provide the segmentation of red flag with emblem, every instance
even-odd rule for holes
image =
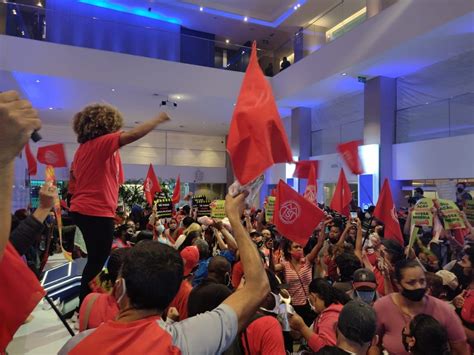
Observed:
[[[34,273],[30,270],[11,243],[9,242],[6,248],[3,256],[0,260],[0,295],[1,293],[0,302],[0,354],[3,354],[7,346],[20,326],[21,326],[45,294],[45,292]]]
[[[336,211],[345,216],[348,217],[350,216],[350,204],[352,200],[352,194],[343,169],[341,168],[338,180],[332,200],[330,206],[331,209]]]
[[[310,171],[313,166],[314,169],[315,179],[319,178],[318,177],[319,163],[319,161],[315,160],[303,160],[297,162],[293,176],[297,178],[304,178],[308,179],[310,174]]]
[[[29,143],[28,142],[25,146],[25,154],[27,162],[28,172],[29,175],[36,175],[37,173],[37,162],[33,154],[29,145]]]
[[[180,199],[181,186],[180,181],[180,176],[178,176],[174,189],[172,199],[172,203],[175,204],[179,203]]]
[[[292,162],[292,154],[287,138],[270,85],[263,73],[258,62],[257,56],[256,41],[252,46],[252,51],[249,64],[242,84],[236,106],[234,111],[228,136],[227,147],[235,175],[240,184],[244,185],[254,180],[268,168],[276,163]]]
[[[46,165],[50,165],[58,168],[67,166],[67,162],[65,154],[64,145],[62,144],[54,144],[46,146],[39,147],[37,153],[37,160],[41,163]]]
[[[313,232],[321,221],[325,218],[324,212],[313,203],[310,202],[281,180],[280,179],[277,189],[274,214],[273,219],[279,233],[288,239],[300,244],[304,247],[308,241]]]
[[[404,240],[402,234],[395,207],[389,183],[387,179],[385,179],[377,204],[373,213],[374,217],[375,217],[384,223],[384,239],[391,239],[397,241],[402,246],[404,246]]]
[[[144,182],[144,188],[143,186],[145,197],[149,205],[152,207],[155,194],[161,192],[162,190],[159,182],[154,171],[152,164],[150,164],[149,167],[146,178]]]
[[[317,204],[317,182],[316,178],[315,167],[311,165],[309,175],[307,182],[307,185],[304,193],[304,197],[309,201],[315,204]]]
[[[337,150],[342,156],[344,160],[353,174],[358,175],[363,174],[362,166],[358,152],[358,148],[362,142],[358,141],[351,141],[337,145]]]

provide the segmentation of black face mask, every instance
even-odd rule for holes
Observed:
[[[401,293],[403,297],[404,297],[409,300],[414,302],[418,302],[422,300],[426,292],[426,288],[422,288],[411,290],[410,290],[403,288]]]
[[[457,190],[458,193],[462,193],[464,190],[462,187],[458,187]]]

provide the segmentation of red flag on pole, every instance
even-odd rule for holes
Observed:
[[[314,168],[315,178],[316,179],[318,178],[319,162],[320,161],[314,160],[304,160],[296,162],[295,172],[294,172],[293,176],[297,178],[304,178],[308,179],[310,174],[310,170],[312,166]]]
[[[350,215],[350,204],[352,200],[352,194],[343,169],[341,169],[338,180],[332,200],[330,206],[330,208],[334,210],[347,217],[351,216]]]
[[[36,175],[37,173],[37,162],[33,154],[29,145],[29,143],[28,142],[25,146],[25,154],[27,162],[28,170],[28,174],[31,175]]]
[[[232,164],[235,175],[240,184],[244,185],[254,180],[268,168],[275,163],[292,162],[292,156],[283,125],[273,96],[271,87],[264,75],[258,63],[256,48],[256,41],[252,46],[251,58],[242,84],[232,119],[227,144],[227,148]]]
[[[385,179],[377,204],[373,213],[374,217],[375,217],[384,223],[384,239],[391,239],[397,241],[402,246],[404,246],[404,241],[398,219],[395,205],[394,204],[390,186],[387,179]]]
[[[305,246],[313,232],[321,221],[325,218],[324,212],[315,205],[307,200],[302,196],[281,180],[280,180],[277,189],[275,205],[275,209],[273,217],[275,225],[280,233],[287,238],[303,246]]]
[[[310,168],[310,170],[306,188],[304,195],[305,198],[312,203],[317,204],[317,182],[316,178],[315,167],[312,165]]]
[[[11,243],[8,243],[3,257],[0,261],[0,295],[1,293],[0,302],[0,354],[4,353],[7,346],[20,326],[21,326],[45,294],[37,278],[17,252]]]
[[[54,144],[46,146],[39,147],[37,153],[37,160],[41,163],[46,165],[50,165],[54,167],[67,167],[67,162],[65,154],[64,145],[62,144]]]
[[[362,166],[358,152],[358,148],[362,142],[358,141],[351,141],[337,145],[337,150],[342,156],[344,160],[353,174],[358,175],[363,174]]]
[[[152,164],[150,164],[149,167],[146,178],[144,182],[144,188],[143,186],[145,197],[149,205],[152,207],[155,194],[161,192],[162,190],[159,182],[155,174]]]
[[[181,186],[180,185],[180,177],[179,174],[175,185],[173,194],[172,199],[172,203],[175,204],[179,203],[180,199]]]

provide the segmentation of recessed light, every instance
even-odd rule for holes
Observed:
[[[199,9],[201,12],[205,9],[201,6]]]
[[[115,92],[115,89],[113,88],[110,90],[113,92]]]
[[[248,17],[246,15],[243,20],[245,21],[243,22],[247,22],[248,21]]]
[[[34,82],[39,83],[40,83],[40,80],[38,79]]]
[[[231,42],[229,41],[231,40],[227,39],[224,41],[228,44]]]
[[[50,110],[51,110],[55,109],[52,107],[47,108]]]
[[[294,9],[295,10],[299,9],[298,8],[295,4]]]
[[[297,8],[300,8],[301,4],[297,4]]]
[[[343,76],[346,76],[348,74],[344,72],[345,73],[340,74]]]
[[[42,3],[40,2],[42,1],[38,1],[37,6],[39,7],[43,7]]]
[[[15,9],[13,9],[12,12],[13,15],[17,15],[17,13]]]
[[[176,99],[179,99],[177,100],[181,99],[181,96],[176,96]]]

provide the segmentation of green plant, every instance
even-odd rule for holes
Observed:
[[[143,179],[130,179],[120,186],[119,191],[119,196],[122,201],[126,207],[130,208],[134,205],[138,205],[144,208],[147,204],[144,194],[143,187]],[[163,193],[167,198],[172,196],[174,187],[176,183],[176,179],[171,179],[163,180],[159,179],[161,187]]]

